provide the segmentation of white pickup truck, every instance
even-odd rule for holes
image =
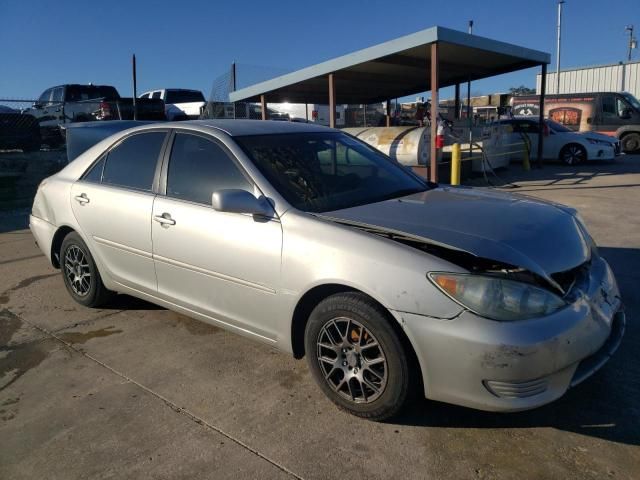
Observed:
[[[200,118],[201,109],[205,104],[205,98],[201,91],[188,89],[173,89],[169,88],[165,89],[152,90],[144,93],[138,98],[162,99],[165,103],[165,112],[167,120],[174,121]]]

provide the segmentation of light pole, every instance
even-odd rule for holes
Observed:
[[[633,34],[634,32],[634,26],[632,25],[627,25],[624,30],[629,32],[629,37],[628,52],[627,61],[630,62],[631,60],[632,53],[632,49],[636,48],[637,46],[637,41]]]
[[[556,94],[560,94],[560,62],[561,40],[561,34],[562,14],[562,10],[565,0],[558,0],[557,25],[557,38],[556,61]]]

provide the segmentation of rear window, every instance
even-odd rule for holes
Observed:
[[[184,90],[167,90],[166,96],[165,103],[172,104],[186,103],[197,102],[203,102],[205,101],[204,97],[202,93],[198,91]]]
[[[77,101],[97,99],[104,98],[108,100],[119,99],[120,97],[117,91],[113,86],[78,85],[67,86],[66,101]]]
[[[127,138],[108,152],[102,175],[102,183],[149,192],[152,188],[158,157],[167,132],[149,132],[134,135]]]

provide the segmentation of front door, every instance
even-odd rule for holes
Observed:
[[[131,135],[105,153],[82,178],[72,186],[70,199],[73,211],[85,240],[102,268],[115,281],[123,285],[155,295],[157,287],[154,265],[152,257],[151,230],[151,214],[155,195],[152,188],[160,152],[166,136],[166,130]]]
[[[257,193],[254,185],[224,146],[208,136],[180,132],[175,135],[166,172],[166,196],[158,195],[154,201],[152,228],[153,250],[160,296],[170,301],[226,324],[271,340],[275,340],[277,299],[276,292],[280,277],[282,234],[281,225],[278,219],[255,218],[251,215],[215,211],[211,206],[211,195],[215,190],[235,188]]]

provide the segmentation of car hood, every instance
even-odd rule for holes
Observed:
[[[614,137],[603,134],[587,131],[589,132],[573,132],[584,138],[589,138],[610,143],[614,143],[618,140]]]
[[[427,242],[466,252],[475,256],[493,260],[529,270],[555,284],[551,277],[553,273],[565,271],[580,265],[590,258],[591,240],[570,208],[524,196],[466,187],[439,187],[427,191],[396,199],[325,213],[321,216],[332,220],[364,227],[373,227],[395,233],[417,237]]]

